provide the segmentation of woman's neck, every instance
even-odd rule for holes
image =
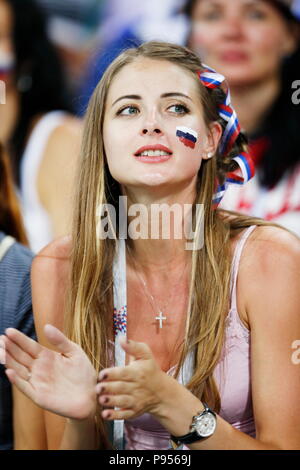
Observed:
[[[249,134],[253,134],[258,129],[266,114],[278,96],[279,94],[281,85],[279,77],[273,77],[268,80],[266,80],[259,83],[247,86],[231,86],[232,103],[237,113],[241,126]]]
[[[128,261],[132,268],[140,267],[146,276],[159,275],[167,278],[168,274],[183,268],[190,259],[191,252],[190,245],[187,245],[188,241],[187,236],[191,221],[191,214],[193,197],[188,189],[182,191],[167,197],[154,198],[152,190],[152,195],[143,193],[143,197],[135,192],[135,198],[131,193],[127,200],[128,210],[133,208],[133,200],[141,206],[142,210],[137,212],[137,217],[128,217],[128,244],[129,254]],[[133,232],[131,232],[136,228],[138,232],[143,233],[143,237],[135,238]]]

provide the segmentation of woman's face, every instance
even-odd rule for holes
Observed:
[[[12,16],[12,12],[9,6],[5,0],[0,0],[0,79],[6,82],[10,80],[14,65],[14,55],[12,38],[13,20]]]
[[[288,28],[288,24],[276,8],[269,3],[263,0],[198,0],[195,4],[192,17],[193,22],[190,46],[201,58],[207,64],[225,75],[231,86],[248,85],[265,80],[278,74],[282,60],[286,56],[292,53],[295,47],[295,40]]]
[[[211,132],[207,129],[204,120],[198,85],[191,73],[168,61],[140,58],[123,68],[113,80],[108,93],[103,130],[105,152],[110,172],[115,180],[125,186],[149,188],[167,187],[169,190],[194,184],[202,159],[207,157],[208,152],[215,152],[221,133],[221,126],[217,123],[211,124]]]

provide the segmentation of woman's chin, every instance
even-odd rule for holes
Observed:
[[[135,179],[135,180],[130,182],[122,183],[123,184],[127,186],[146,188],[147,187],[155,187],[164,186],[169,184],[171,186],[172,182],[169,175],[166,175],[159,172],[155,173],[151,173],[142,175],[140,178]]]

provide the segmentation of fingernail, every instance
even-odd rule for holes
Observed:
[[[105,403],[106,403],[110,400],[109,399],[108,397],[104,397],[106,398],[102,401]]]
[[[103,374],[100,378],[100,380],[104,380],[108,378],[108,376],[106,372],[105,374]]]

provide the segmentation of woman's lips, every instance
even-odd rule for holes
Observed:
[[[172,154],[172,150],[167,147],[163,145],[159,144],[148,144],[150,145],[145,145],[137,150],[134,155],[137,156],[146,151],[161,151],[170,154]]]
[[[247,53],[235,51],[228,51],[220,54],[220,57],[221,61],[229,63],[235,63],[244,62],[248,60],[249,59],[249,55]]]
[[[150,144],[144,146],[140,148],[135,152],[134,157],[140,161],[146,163],[160,163],[164,162],[168,160],[172,157],[173,154],[171,150],[167,147],[163,145],[159,144]],[[157,153],[161,153],[161,155],[142,155],[140,154],[145,153],[147,152],[152,153],[156,152]]]
[[[135,156],[135,159],[142,162],[147,163],[161,163],[166,161],[173,157],[171,156],[173,155],[162,155],[158,156]]]

